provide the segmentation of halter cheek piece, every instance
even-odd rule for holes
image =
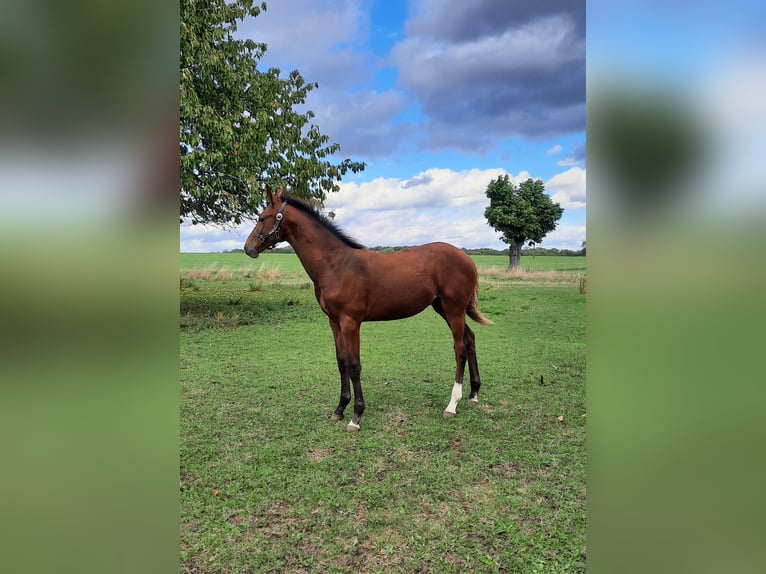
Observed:
[[[261,243],[265,243],[266,240],[272,236],[275,236],[275,241],[266,249],[272,249],[281,241],[280,232],[280,228],[283,217],[283,213],[287,203],[285,200],[280,208],[278,213],[276,215],[276,221],[274,226],[271,231],[263,235],[256,232],[255,233],[256,236]]]

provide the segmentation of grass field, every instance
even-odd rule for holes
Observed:
[[[262,268],[278,268],[287,273],[298,271],[303,271],[297,258],[290,254],[285,254],[265,252],[260,255],[258,259],[254,260],[241,253],[181,253],[180,266],[182,272],[197,269],[218,269],[223,268],[256,270]],[[547,271],[551,270],[571,272],[585,272],[586,257],[548,256],[522,256],[521,265],[525,269]],[[483,255],[472,257],[479,268],[497,267],[504,268],[508,266],[508,258],[504,256]]]
[[[462,401],[455,419],[441,418],[452,387],[454,368],[451,337],[441,318],[430,310],[410,319],[387,323],[365,323],[362,328],[362,378],[367,406],[360,433],[346,433],[346,423],[328,420],[338,401],[339,384],[331,331],[313,296],[313,288],[294,255],[268,253],[253,261],[242,254],[181,255],[181,531],[180,570],[186,572],[585,572],[585,299],[578,288],[578,278],[585,274],[585,258],[547,257],[521,259],[529,271],[508,275],[506,257],[475,257],[480,270],[480,308],[496,324],[474,328],[483,383],[478,406]]]

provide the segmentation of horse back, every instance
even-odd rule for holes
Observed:
[[[360,295],[364,293],[365,320],[383,320],[403,318],[418,313],[430,305],[437,297],[465,299],[474,292],[477,279],[476,267],[472,259],[460,250],[446,243],[432,243],[391,253],[365,252],[364,277],[358,277],[356,293]]]
[[[467,283],[471,290],[475,287],[478,275],[475,263],[465,252],[450,244],[440,242],[436,242],[413,248],[413,250],[421,250],[425,257],[429,271],[437,284],[443,286]]]

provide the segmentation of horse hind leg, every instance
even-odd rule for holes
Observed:
[[[464,340],[466,349],[468,366],[470,377],[471,389],[468,402],[475,405],[479,402],[478,393],[481,385],[477,359],[476,354],[475,337],[473,332],[468,325],[465,325]]]
[[[463,395],[462,388],[466,364],[468,356],[465,340],[465,318],[463,309],[459,314],[446,311],[446,318],[452,332],[454,344],[455,359],[456,363],[455,378],[450,401],[444,412],[444,417],[452,417],[456,415],[456,408]]]
[[[432,307],[445,321],[452,332],[453,336],[456,360],[456,373],[450,401],[443,413],[444,418],[456,416],[456,409],[459,402],[462,398],[462,384],[464,376],[466,362],[469,357],[467,353],[468,348],[465,329],[469,329],[465,323],[465,318],[464,313],[452,313],[450,318],[444,308],[441,298],[437,297],[432,303]],[[473,381],[473,371],[471,371],[471,376]]]

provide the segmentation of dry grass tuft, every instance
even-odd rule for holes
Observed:
[[[232,271],[224,267],[219,269],[212,268],[202,269],[194,269],[187,272],[182,276],[182,279],[188,281],[194,280],[221,281],[230,281],[233,277]]]
[[[218,270],[213,278],[216,281],[226,281],[231,280],[233,275],[231,271],[225,268],[222,268]]]
[[[212,279],[213,275],[213,271],[209,269],[204,270],[192,270],[187,272],[183,277],[184,280],[208,280]]]
[[[243,278],[254,278],[262,280],[269,280],[282,278],[283,274],[277,267],[267,267],[263,262],[257,270],[250,268],[245,268],[240,271]]]
[[[255,277],[259,279],[268,279],[268,280],[281,278],[282,272],[277,268],[267,268],[263,263],[255,273]]]
[[[544,271],[539,271],[521,267],[513,269],[504,268],[504,267],[493,266],[479,269],[479,277],[483,280],[494,286],[499,286],[500,282],[505,281],[516,281],[524,283],[573,284],[577,284],[577,277],[571,273],[550,270]]]

